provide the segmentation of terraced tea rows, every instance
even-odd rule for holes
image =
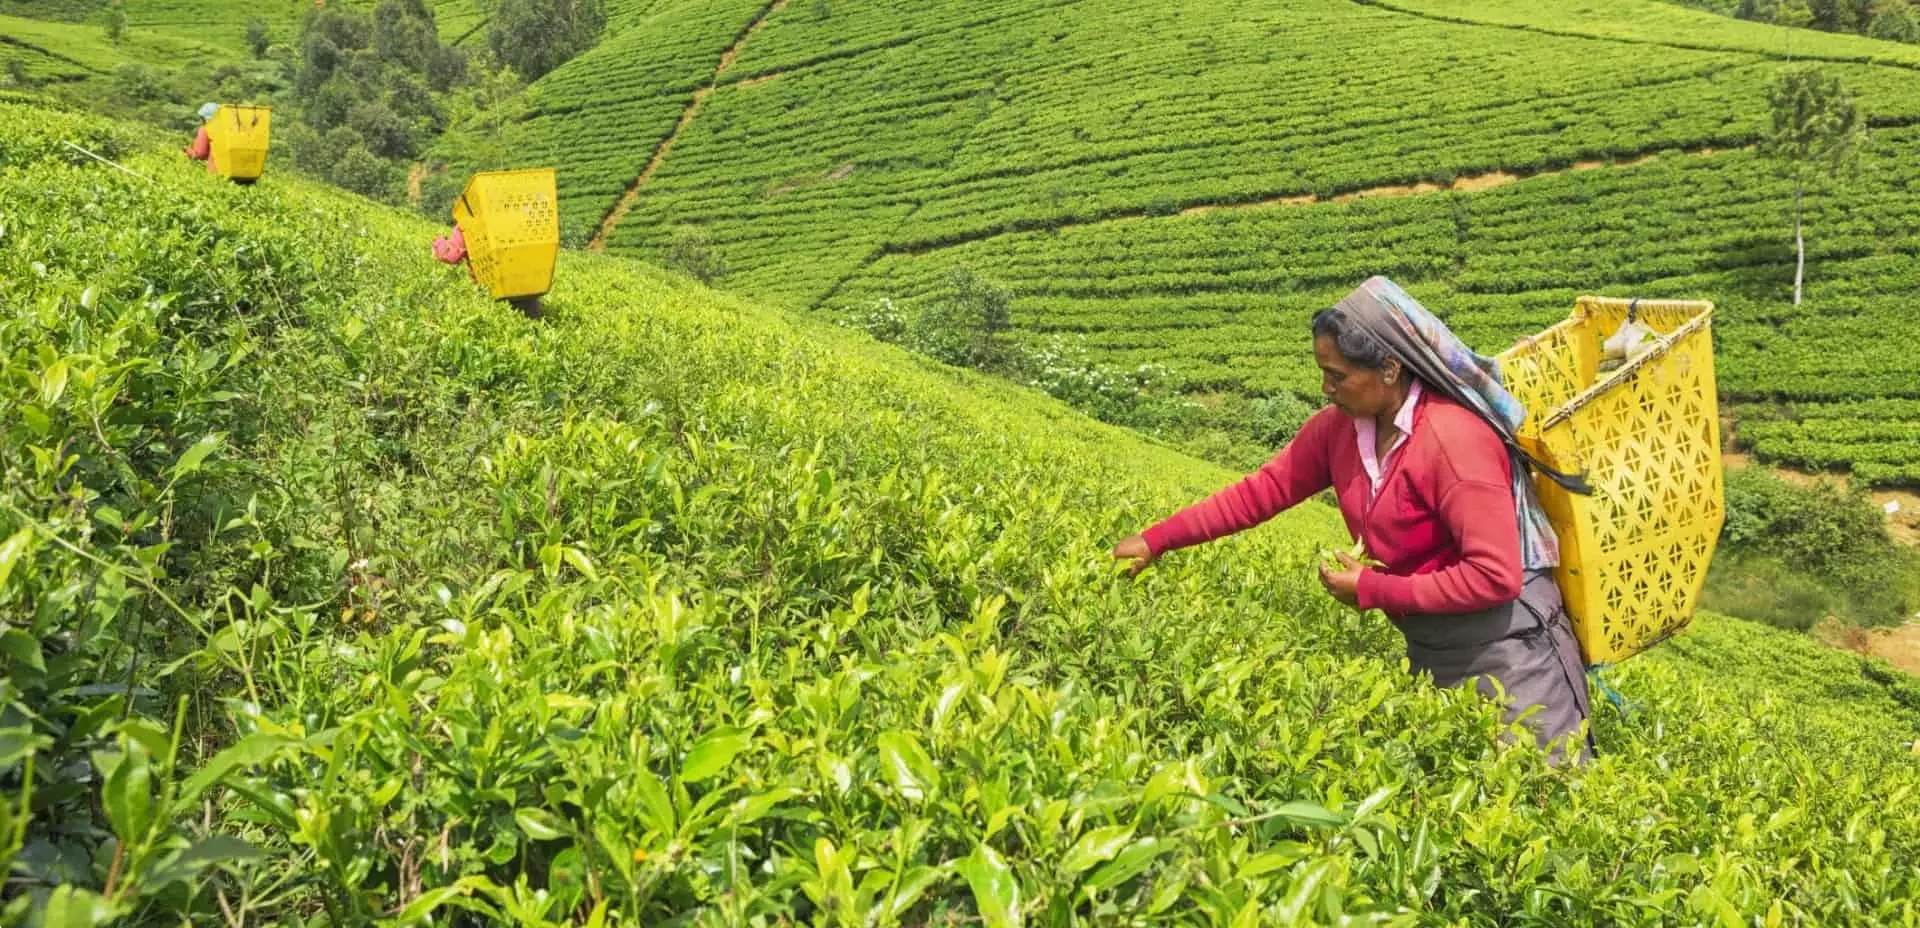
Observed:
[[[726,260],[729,286],[786,303],[849,312],[878,297],[924,299],[951,268],[964,266],[1014,289],[1016,317],[1029,333],[1081,333],[1098,356],[1118,364],[1165,363],[1197,389],[1314,392],[1299,333],[1307,314],[1370,273],[1389,273],[1453,313],[1461,330],[1491,346],[1560,318],[1576,292],[1708,296],[1722,306],[1722,383],[1738,403],[1916,396],[1914,359],[1884,344],[1854,345],[1859,334],[1885,324],[1880,294],[1900,292],[1916,275],[1915,164],[1899,157],[1920,117],[1920,59],[1914,49],[1845,36],[1795,34],[1793,52],[1820,58],[1855,92],[1881,131],[1867,169],[1851,190],[1813,200],[1810,228],[1812,299],[1800,314],[1789,312],[1787,187],[1750,149],[1766,124],[1765,89],[1786,60],[1781,33],[1647,1],[1556,15],[1496,1],[1442,15],[1425,5],[1322,2],[1252,10],[1226,5],[1056,4],[1028,0],[981,7],[945,2],[847,9],[812,3],[782,7],[757,31],[606,239],[616,252],[659,257],[682,227],[698,227]],[[1888,443],[1858,431],[1845,440],[1871,479],[1890,480]],[[1749,434],[1761,457],[1813,465],[1810,454],[1763,428]],[[1335,203],[1332,199],[1443,188],[1463,177],[1464,190],[1400,203]],[[1229,216],[1205,214],[1212,206],[1266,205]],[[1481,192],[1479,186],[1599,165]],[[614,181],[605,174],[582,200],[606,196]],[[629,146],[658,144],[644,131]]]
[[[17,59],[31,80],[60,82],[109,77],[122,64],[129,61],[166,62],[177,67],[204,68],[231,57],[230,51],[211,43],[169,33],[132,29],[116,44],[108,39],[98,24],[0,15],[0,68]]]
[[[1685,50],[1709,49],[1751,52],[1768,55],[1793,55],[1802,60],[1890,64],[1902,67],[1920,67],[1920,50],[1912,45],[1864,40],[1856,36],[1807,30],[1785,30],[1761,22],[1733,21],[1697,10],[1647,3],[1589,3],[1548,7],[1523,0],[1357,0],[1379,7],[1449,22],[1498,26],[1535,34],[1584,36]]]
[[[636,5],[610,10],[609,33],[597,47],[565,65],[530,89],[518,111],[492,114],[486,124],[454,131],[436,147],[435,158],[456,173],[540,163],[558,167],[562,235],[569,244],[584,244],[603,217],[613,208],[690,104],[697,89],[709,83],[722,55],[765,7],[763,0],[672,0],[654,5],[641,17]],[[633,20],[619,26],[622,16]]]

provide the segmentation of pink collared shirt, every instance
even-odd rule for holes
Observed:
[[[1406,444],[1413,430],[1414,414],[1423,393],[1422,385],[1417,378],[1411,383],[1408,395],[1394,417],[1394,427],[1398,434],[1384,459],[1377,454],[1377,425],[1373,419],[1358,419],[1354,421],[1361,463],[1370,483],[1372,495],[1378,495],[1385,477],[1385,465],[1400,448]]]

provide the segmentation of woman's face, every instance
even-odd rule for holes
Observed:
[[[1395,385],[1386,382],[1386,374],[1393,373],[1398,380],[1399,363],[1389,359],[1381,370],[1371,369],[1352,363],[1340,353],[1334,340],[1326,335],[1314,338],[1314,351],[1317,363],[1323,373],[1323,395],[1333,404],[1349,416],[1358,419],[1374,419],[1396,408],[1401,396]]]

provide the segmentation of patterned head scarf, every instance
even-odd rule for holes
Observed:
[[[219,109],[219,105],[213,102],[209,102],[202,105],[197,111],[198,115],[203,122],[211,119]]]
[[[1526,409],[1504,388],[1497,360],[1474,352],[1407,292],[1383,276],[1372,277],[1336,304],[1346,318],[1382,342],[1390,354],[1425,383],[1474,413],[1500,436],[1513,461],[1512,473],[1524,567],[1530,571],[1558,565],[1559,544],[1528,473],[1535,470],[1572,492],[1583,494],[1592,492],[1582,477],[1558,471],[1540,462],[1519,446],[1515,432],[1526,419]]]

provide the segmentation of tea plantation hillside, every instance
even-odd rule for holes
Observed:
[[[559,165],[567,236],[629,255],[661,258],[686,229],[706,237],[729,270],[724,286],[786,305],[857,313],[881,297],[922,303],[955,266],[1014,289],[1014,320],[1029,334],[1083,336],[1097,356],[1118,365],[1166,363],[1195,391],[1315,394],[1301,334],[1307,316],[1371,272],[1389,272],[1490,352],[1565,315],[1578,292],[1711,298],[1720,306],[1721,376],[1744,441],[1765,459],[1812,468],[1852,467],[1870,483],[1920,481],[1911,450],[1920,434],[1920,356],[1876,335],[1907,324],[1905,304],[1920,276],[1920,47],[1742,22],[1649,0],[1570,5],[1504,1],[1328,0],[1281,4],[918,0],[892,4],[663,0],[645,20],[530,89],[522,110],[450,136],[436,154],[458,170],[535,161]],[[1856,180],[1810,200],[1808,300],[1792,308],[1792,187],[1752,149],[1768,124],[1766,91],[1790,59],[1827,68],[1856,95],[1877,131]]]
[[[231,50],[216,44],[157,31],[133,30],[116,43],[108,39],[99,25],[6,14],[20,6],[0,4],[0,66],[34,83],[59,85],[91,80],[107,81],[121,64],[134,61],[160,62],[172,67],[187,69],[209,68],[237,57]]]
[[[0,87],[62,93],[67,100],[129,104],[160,103],[167,90],[153,86],[156,71],[197,79],[254,68],[270,73],[272,66],[256,60],[246,46],[247,23],[256,18],[265,24],[271,41],[296,48],[299,18],[314,5],[296,0],[275,0],[265,3],[230,0],[143,0],[125,5],[126,25],[118,39],[109,36],[104,26],[106,0],[69,0],[65,2],[0,1]],[[430,3],[441,36],[451,42],[469,34],[482,19],[472,0],[440,0]],[[179,118],[190,118],[196,104],[177,106]],[[372,0],[348,0],[346,7],[372,8]]]
[[[98,119],[0,102],[0,672],[0,866],[8,873],[6,924],[354,924],[953,924],[1192,923],[1888,925],[1920,922],[1920,765],[1902,744],[1920,731],[1920,692],[1910,678],[1793,635],[1717,616],[1613,673],[1634,714],[1600,719],[1600,760],[1582,771],[1550,771],[1533,751],[1497,747],[1498,717],[1481,701],[1408,684],[1390,627],[1331,604],[1307,575],[1337,521],[1315,506],[1123,582],[1106,554],[1113,539],[1234,477],[991,379],[969,375],[616,258],[567,254],[541,323],[491,301],[426,253],[434,226],[277,172],[242,189]],[[72,157],[59,140],[78,139],[143,176]]]
[[[127,28],[123,42],[181,40],[220,48],[237,59],[246,52],[246,24],[257,17],[277,41],[293,44],[299,20],[306,12],[324,4],[306,0],[133,0],[123,3]],[[0,15],[72,26],[64,41],[106,41],[103,29],[110,0],[0,0]],[[433,11],[442,37],[451,40],[466,35],[485,20],[483,10],[475,0],[422,0]],[[34,44],[31,31],[18,29],[18,23],[0,22],[0,56],[8,52],[7,45]],[[119,49],[123,55],[155,65],[180,66],[187,63],[144,55],[137,46]],[[373,9],[376,0],[334,0],[335,4],[358,9]],[[607,4],[611,12],[634,4],[617,1]]]

